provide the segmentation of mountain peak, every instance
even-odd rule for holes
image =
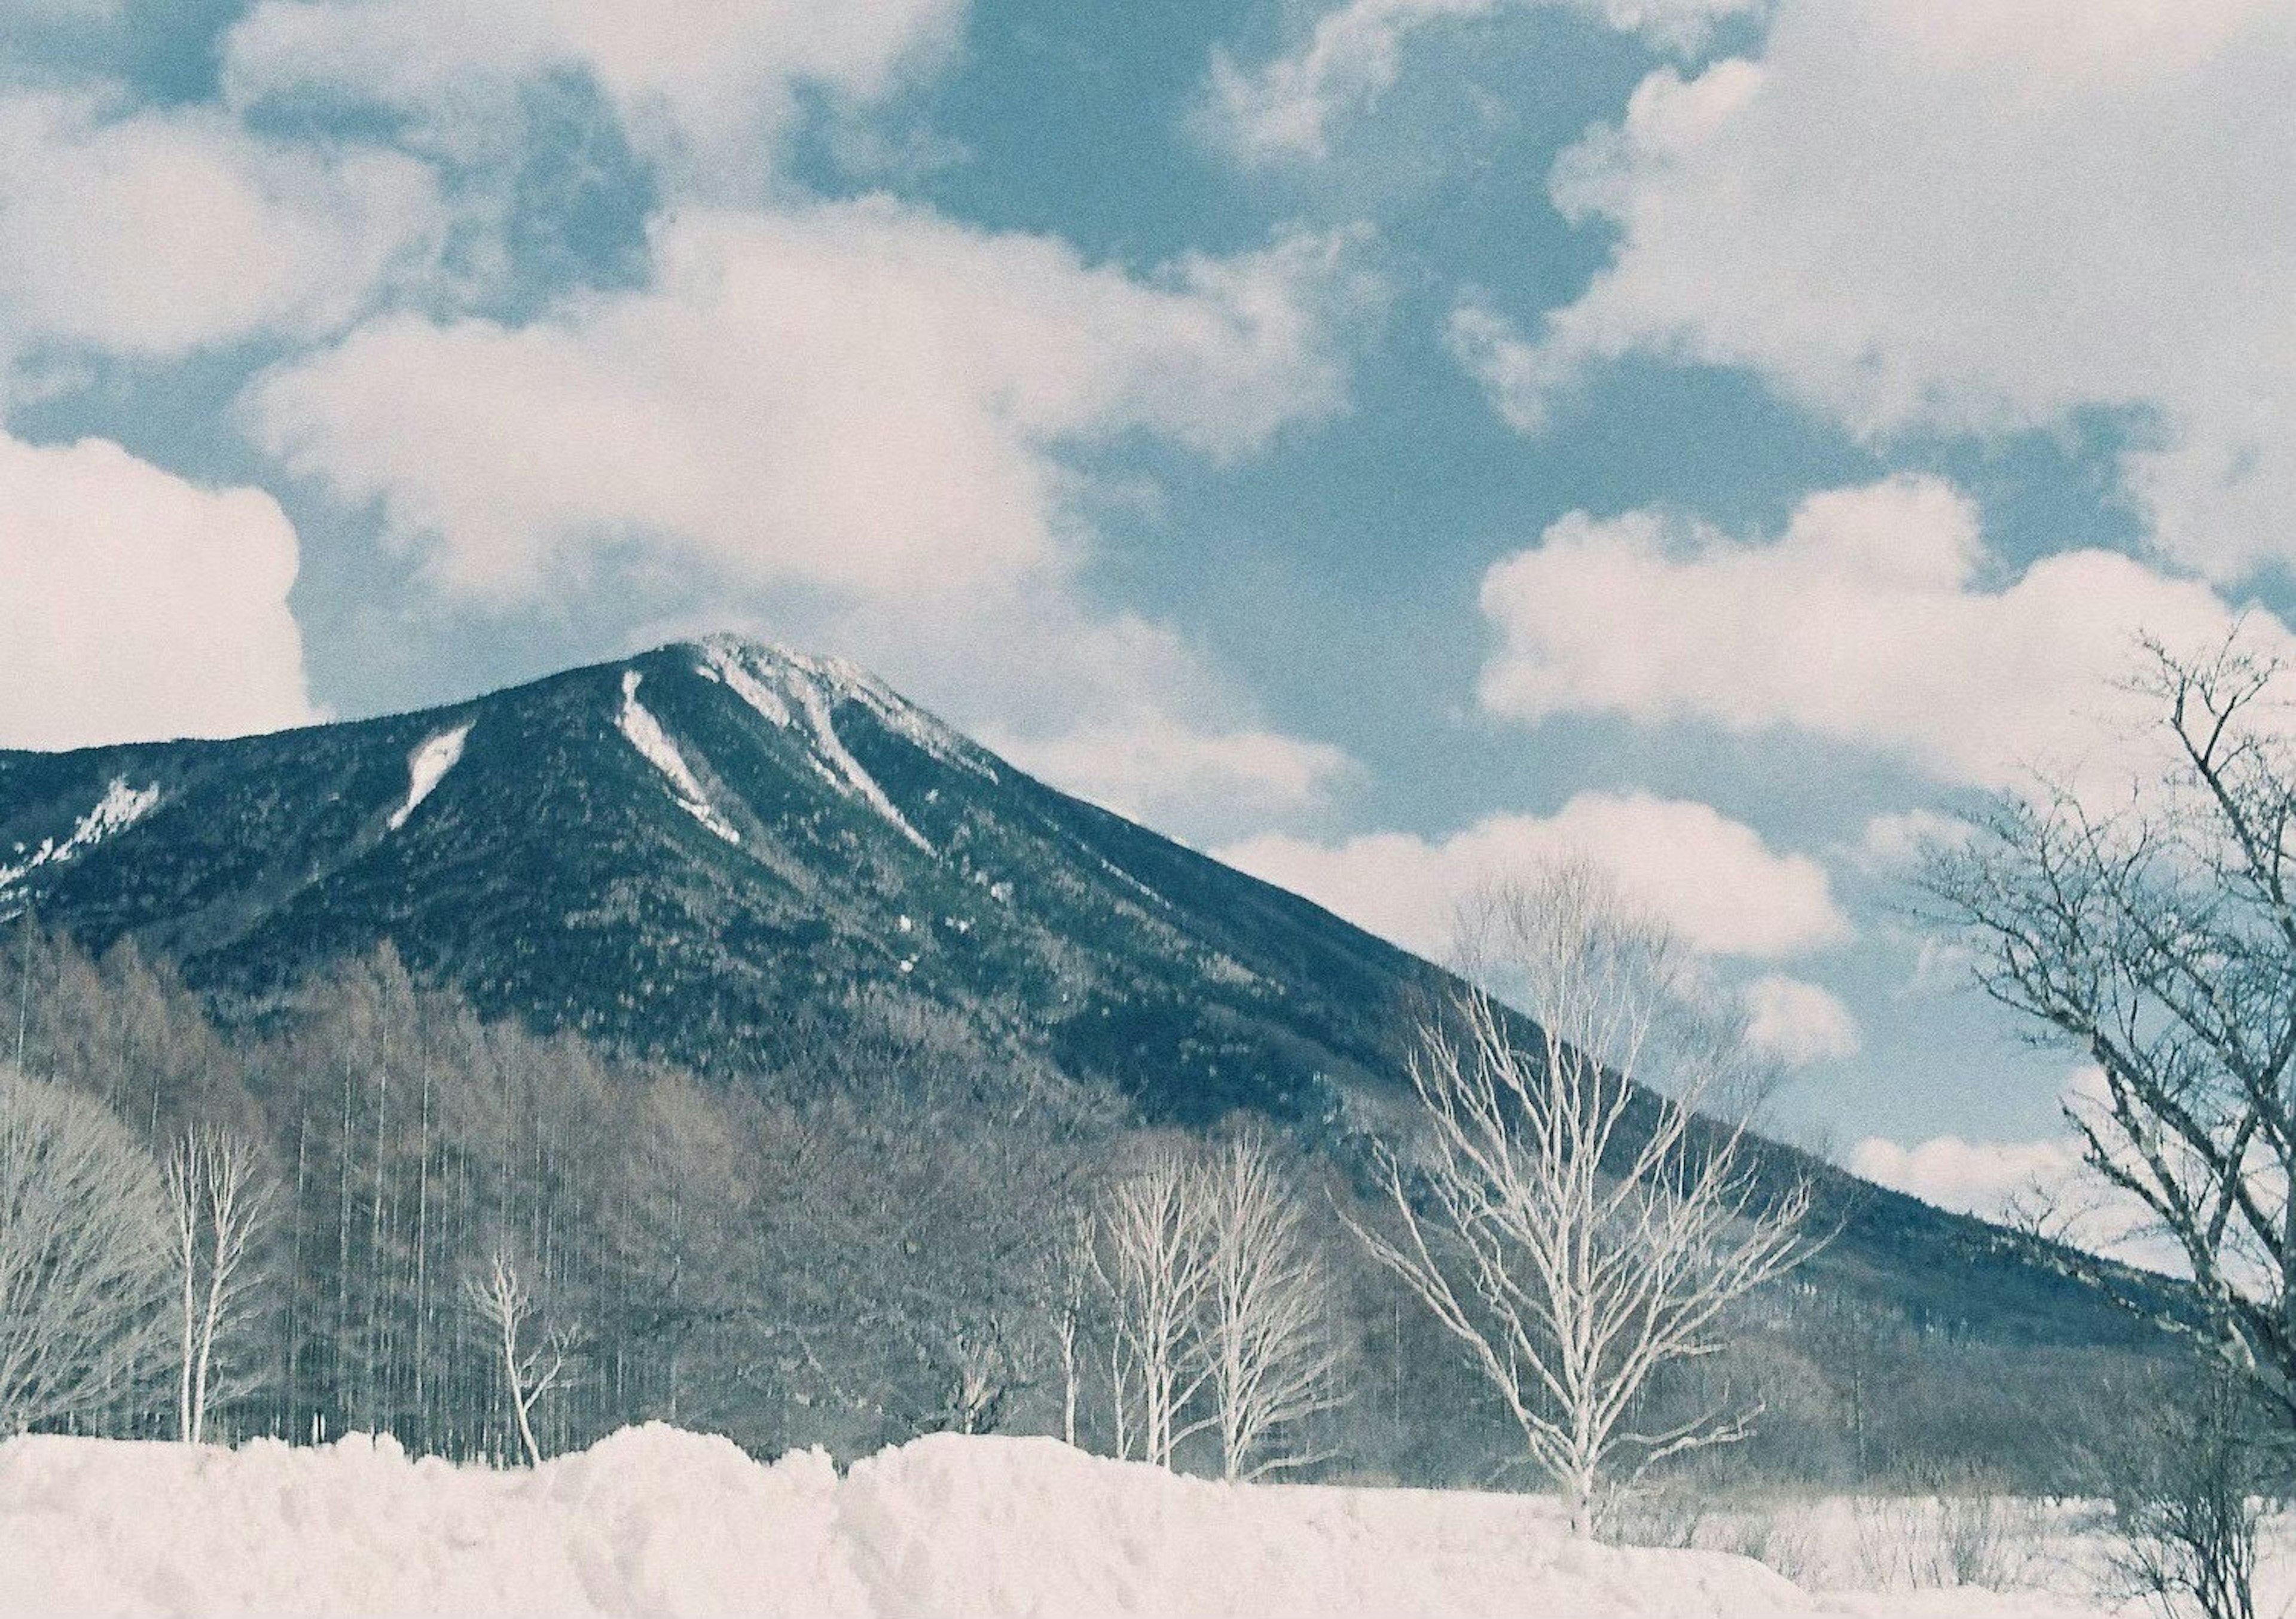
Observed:
[[[858,665],[842,658],[808,652],[734,633],[718,633],[662,650],[689,652],[696,660],[694,673],[724,684],[773,724],[786,728],[802,726],[810,732],[817,747],[843,772],[851,761],[836,735],[832,717],[835,708],[849,702],[860,705],[884,726],[941,762],[996,781],[999,776],[993,756]]]

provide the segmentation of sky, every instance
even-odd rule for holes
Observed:
[[[849,655],[1032,771],[1435,954],[1456,897],[1488,877],[1583,856],[1672,925],[1789,1072],[1777,1126],[1884,1180],[1981,1212],[2072,1163],[2058,1098],[2086,1081],[2070,1053],[2030,1048],[1911,912],[1910,852],[1976,798],[2045,772],[2103,778],[2139,715],[2116,686],[2141,633],[2201,646],[2245,622],[2274,643],[2296,606],[2296,6],[2250,0],[0,0],[0,747],[240,733],[429,705],[720,627]]]

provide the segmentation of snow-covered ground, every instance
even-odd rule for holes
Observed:
[[[0,1443],[0,1614],[374,1613],[878,1615],[1438,1615],[1734,1616],[1834,1614],[2068,1619],[2098,1611],[2036,1589],[1809,1594],[1753,1559],[1708,1550],[1634,1549],[1571,1543],[1548,1502],[1527,1496],[1309,1486],[1227,1486],[1088,1456],[1046,1439],[931,1437],[858,1462],[842,1477],[818,1451],[758,1464],[725,1441],[657,1426],[625,1431],[529,1474],[408,1459],[392,1442],[355,1438],[315,1450],[258,1441],[238,1450],[37,1436]]]

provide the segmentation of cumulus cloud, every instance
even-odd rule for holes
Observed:
[[[265,331],[310,339],[348,324],[394,276],[422,266],[437,249],[444,211],[429,168],[403,155],[366,149],[278,144],[254,136],[213,109],[121,111],[99,94],[29,94],[0,98],[0,326],[14,346],[50,342],[167,358]]]
[[[1250,450],[1286,421],[1336,409],[1344,381],[1317,312],[1338,248],[1305,238],[1235,259],[1187,259],[1152,282],[1085,264],[1056,240],[981,233],[884,198],[783,213],[684,212],[659,228],[655,283],[644,290],[583,299],[528,326],[395,316],[271,373],[251,396],[255,432],[286,463],[352,503],[378,502],[396,539],[428,547],[436,579],[454,591],[502,599],[530,595],[585,550],[631,540],[749,583],[805,581],[840,590],[939,593],[964,579],[1003,576],[1058,560],[1070,527],[1059,450],[1140,431],[1216,457]]]
[[[1856,1174],[1950,1210],[1998,1222],[2043,1198],[2065,1196],[2079,1173],[2081,1159],[2078,1142],[2070,1134],[2022,1141],[1969,1141],[1951,1134],[1934,1137],[1908,1147],[1885,1138],[1869,1137],[1858,1142],[1849,1154],[1848,1167]]]
[[[222,736],[281,728],[317,718],[307,696],[299,633],[286,601],[298,566],[297,535],[272,497],[254,488],[203,489],[139,460],[110,441],[89,439],[69,446],[40,447],[0,434],[0,746],[52,748],[184,735]]]
[[[1033,738],[990,727],[983,740],[1030,773],[1104,807],[1192,839],[1216,839],[1322,807],[1333,783],[1353,768],[1349,756],[1336,747],[1255,726],[1234,729],[1207,728],[1191,716],[1153,707],[1139,706],[1112,719],[1089,721]]]
[[[1788,1066],[1798,1067],[1855,1056],[1862,1045],[1857,1021],[1840,999],[1821,985],[1780,974],[1766,974],[1747,985],[1743,993],[1748,1015],[1747,1039],[1751,1044]]]
[[[2021,1141],[1974,1141],[1948,1133],[1906,1146],[1885,1138],[1869,1137],[1858,1142],[1847,1157],[1852,1173],[1947,1209],[2029,1230],[2037,1223],[2053,1238],[2128,1263],[2176,1274],[2190,1274],[2180,1251],[2139,1200],[2107,1183],[2087,1165],[2080,1139],[2068,1127],[2057,1134]],[[2085,1065],[2070,1074],[2061,1092],[2060,1103],[2077,1113],[2099,1104],[2106,1094],[2103,1075],[2095,1066]]]
[[[1506,10],[1562,5],[1669,46],[1694,47],[1716,19],[1757,9],[1763,0],[1346,0],[1317,18],[1307,37],[1293,49],[1255,68],[1243,68],[1224,51],[1213,56],[1206,119],[1215,135],[1248,162],[1325,157],[1329,128],[1337,119],[1371,102],[1398,79],[1406,40],[1434,25],[1488,17]]]
[[[1480,884],[1554,861],[1583,857],[1609,874],[1627,896],[1676,929],[1688,946],[1705,954],[1773,960],[1846,942],[1850,924],[1833,903],[1825,868],[1807,855],[1774,852],[1754,830],[1701,803],[1589,792],[1575,797],[1553,816],[1496,814],[1438,842],[1395,831],[1360,836],[1332,845],[1283,834],[1262,835],[1222,847],[1218,858],[1247,872],[1303,895],[1372,932],[1422,953],[1439,955],[1447,950],[1457,904]]]
[[[380,107],[422,120],[451,148],[488,141],[518,84],[555,73],[585,73],[605,93],[629,133],[691,188],[718,189],[732,176],[753,183],[767,168],[775,139],[791,121],[801,86],[857,103],[880,97],[954,44],[965,0],[780,0],[775,4],[718,0],[495,0],[478,28],[462,0],[262,0],[232,28],[223,52],[226,94],[239,105],[317,97]]]
[[[1549,527],[1538,545],[1494,565],[1481,585],[1482,609],[1503,639],[1480,679],[1480,699],[1488,712],[1529,722],[1564,713],[1608,713],[1646,723],[1690,718],[1745,733],[1783,725],[1895,755],[1948,781],[2005,785],[2030,765],[2079,771],[2096,748],[2118,748],[2154,715],[2113,683],[2131,670],[2140,631],[2177,647],[2207,648],[2229,634],[2234,616],[2206,585],[2167,577],[2120,554],[2087,550],[2047,556],[1997,589],[1973,505],[1945,482],[1898,476],[1872,486],[1810,495],[1775,541],[1741,543],[1702,523],[1646,510],[1604,520],[1576,512]],[[2296,642],[2276,621],[2257,615],[2248,631],[2261,650],[2288,651]]]
[[[2062,423],[2081,407],[2128,410],[2142,423],[2122,470],[2165,547],[2221,577],[2296,558],[2296,400],[2284,383],[2296,361],[2296,315],[2282,290],[2296,274],[2296,16],[2276,0],[2210,0],[2179,5],[2096,5],[2083,0],[1781,0],[1759,61],[1726,60],[1690,78],[1665,69],[1644,79],[1620,125],[1596,131],[1556,165],[1549,192],[1566,217],[1617,232],[1614,256],[1583,296],[1523,335],[1470,306],[1452,334],[1513,421],[1534,430],[1546,420],[1554,390],[1589,364],[1632,352],[1752,370],[1868,437],[1915,429],[1980,433]]]

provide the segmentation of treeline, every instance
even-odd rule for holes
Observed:
[[[1168,1144],[1125,1130],[1113,1108],[1048,1067],[990,1059],[955,1018],[859,1001],[834,1025],[799,1026],[738,1084],[708,1086],[673,1067],[615,1060],[578,1040],[480,1021],[455,994],[417,986],[389,949],[308,986],[262,1030],[225,1038],[172,975],[126,945],[98,963],[69,943],[26,932],[6,953],[19,1018],[0,1059],[103,1103],[157,1163],[206,1131],[250,1146],[258,1208],[238,1313],[222,1345],[234,1393],[210,1431],[317,1443],[350,1431],[393,1434],[411,1450],[455,1457],[518,1455],[516,1363],[532,1347],[568,1364],[530,1415],[544,1451],[579,1445],[628,1422],[657,1419],[723,1433],[759,1452],[817,1443],[847,1453],[938,1429],[1047,1424],[1064,1407],[1086,1436],[1116,1448],[1109,1358],[1082,1341],[1111,1332],[1116,1282],[1088,1276],[1093,1198]],[[157,1380],[89,1420],[111,1431],[171,1435],[182,1425],[168,1387]],[[526,1310],[510,1357],[486,1297],[498,1257],[516,1280]]]
[[[846,1456],[939,1428],[1063,1433],[1093,1448],[1215,1473],[1297,1462],[1316,1474],[1437,1484],[1521,1482],[1521,1441],[1457,1348],[1342,1225],[1377,1218],[1356,1185],[1241,1121],[1202,1141],[1149,1132],[1050,1066],[987,1050],[958,1018],[857,999],[785,1035],[722,1083],[479,1018],[456,995],[416,984],[388,949],[311,984],[256,1026],[220,1031],[171,973],[122,945],[101,961],[26,926],[0,945],[0,1064],[100,1101],[157,1167],[197,1139],[243,1144],[255,1217],[227,1329],[217,1335],[211,1436],[324,1441],[348,1432],[390,1433],[415,1452],[514,1460],[523,1400],[542,1452],[577,1447],[626,1424],[656,1419],[724,1434],[759,1454],[817,1443]],[[1963,1344],[1855,1302],[1786,1286],[1746,1312],[1726,1352],[1672,1370],[1652,1387],[1652,1419],[1749,1398],[1764,1411],[1752,1438],[1694,1463],[1731,1476],[1852,1484],[1982,1469],[2010,1484],[2063,1489],[2081,1482],[2099,1380],[2143,1374],[2135,1356]],[[1221,1314],[1219,1276],[1242,1277],[1240,1242],[1268,1274],[1294,1280],[1258,1305],[1284,1321],[1280,1400],[1242,1443],[1218,1369],[1258,1337]],[[171,1437],[183,1427],[176,1337],[163,1323],[153,1376],[59,1426]],[[498,1261],[517,1282],[522,1311],[508,1336],[488,1301]],[[1133,1199],[1162,1176],[1176,1200],[1160,1227]],[[1145,1253],[1187,1296],[1161,1302]]]

